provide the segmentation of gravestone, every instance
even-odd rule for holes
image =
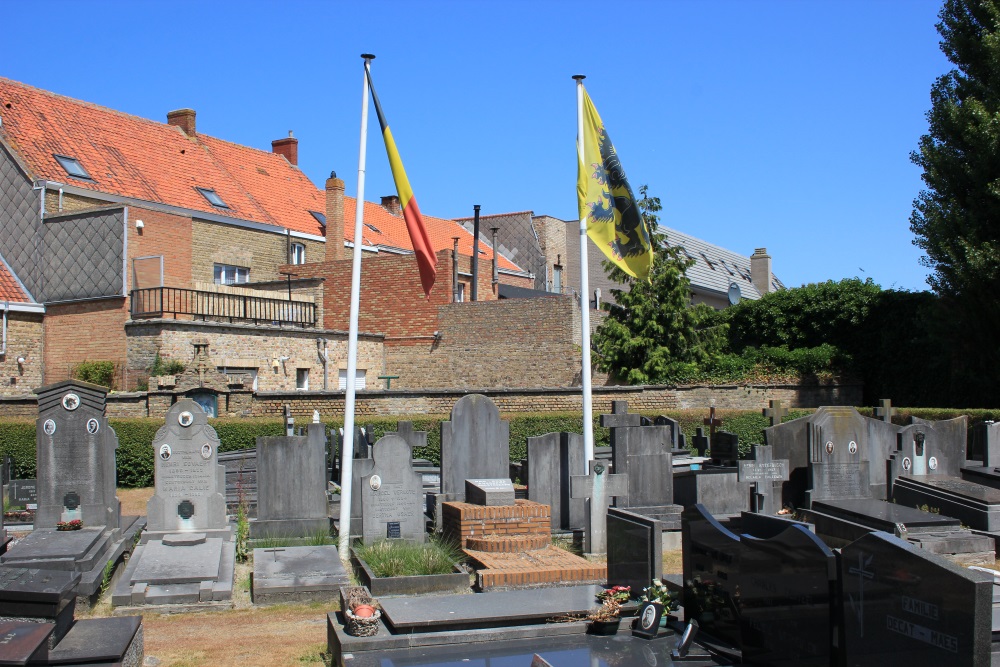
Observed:
[[[686,618],[696,620],[705,634],[736,648],[742,648],[740,608],[740,558],[742,551],[739,536],[722,526],[703,506],[695,505],[685,508],[682,517],[683,581],[683,601]]]
[[[642,426],[642,419],[641,415],[633,413],[628,413],[628,401],[618,401],[612,401],[612,412],[609,414],[600,414],[600,427],[611,428],[626,426]]]
[[[692,439],[692,446],[696,449],[698,457],[704,457],[709,447],[709,438],[704,433],[703,427],[697,427],[696,434]]]
[[[353,456],[354,460],[370,458],[371,454],[371,447],[372,443],[368,436],[367,430],[361,426],[355,425],[355,434],[352,445]],[[343,450],[345,438],[344,429],[340,428],[338,431],[339,435],[337,448],[340,455],[340,459],[343,460]]]
[[[551,506],[552,530],[569,530],[584,527],[585,518],[585,500],[572,498],[570,492],[570,475],[581,473],[585,468],[583,436],[575,433],[562,432],[527,438],[528,474],[528,496],[530,500]]]
[[[181,532],[204,532],[215,533],[227,540],[231,538],[231,529],[227,520],[225,498],[225,468],[217,462],[219,439],[214,429],[208,425],[206,413],[198,404],[189,399],[181,399],[168,410],[164,426],[158,430],[152,444],[155,464],[155,493],[147,503],[148,529],[143,535],[143,542],[168,533]]]
[[[627,496],[618,496],[614,505],[621,508],[638,507],[660,507],[674,504],[672,456],[670,452],[670,428],[661,426],[626,426],[611,428],[611,438],[613,469],[617,474],[622,474],[628,477]]]
[[[422,543],[425,539],[425,522],[423,512],[423,492],[421,475],[412,469],[412,447],[402,437],[395,435],[382,436],[373,448],[372,465],[360,479],[357,494],[360,498],[362,535],[363,541],[369,543],[387,539],[399,539]]]
[[[723,431],[718,431],[712,435],[711,442],[710,453],[713,465],[729,467],[735,467],[739,458],[739,440],[736,434]]]
[[[427,432],[415,430],[413,423],[409,421],[398,421],[396,432],[387,432],[383,435],[397,435],[407,442],[411,449],[424,448],[427,446]]]
[[[670,429],[671,433],[671,452],[674,457],[685,456],[690,456],[690,451],[686,445],[686,440],[684,435],[681,430],[680,422],[667,416],[661,415],[652,420],[652,425],[666,427]]]
[[[606,462],[591,460],[589,464],[590,474],[586,476],[574,476],[570,477],[572,498],[586,499],[585,509],[587,522],[585,527],[584,542],[585,553],[594,554],[607,553],[607,517],[608,507],[613,497],[622,497],[628,493],[629,480],[627,475],[610,473]]]
[[[476,393],[462,397],[453,407],[450,420],[441,423],[441,492],[447,500],[465,501],[465,479],[494,479],[509,476],[509,423],[500,419],[499,410],[488,397]]]
[[[787,481],[789,477],[788,463],[786,459],[773,460],[772,446],[753,445],[753,459],[739,461],[738,482],[753,483],[752,498],[753,496],[752,511],[772,515],[776,514],[781,509],[780,498],[775,498],[773,491],[773,483]]]
[[[10,481],[8,488],[8,501],[10,505],[23,507],[29,510],[33,510],[37,509],[38,502],[37,491],[37,479],[16,479]]]
[[[820,408],[807,431],[809,452],[810,487],[807,496],[808,506],[818,500],[872,498],[869,451],[868,451],[864,419],[852,408]]]
[[[839,558],[842,605],[841,642],[845,665],[882,667],[886,665],[929,666],[978,666],[990,664],[991,630],[992,576],[964,568],[883,532],[873,532],[844,547]]]
[[[466,502],[476,505],[485,506],[515,506],[515,492],[511,479],[476,479],[466,480]]]
[[[762,408],[762,415],[769,419],[769,425],[774,426],[782,423],[783,418],[789,414],[788,408],[784,407],[780,400],[769,400],[769,408]]]
[[[261,437],[256,439],[258,500],[256,520],[250,522],[250,534],[252,538],[275,537],[303,538],[329,534],[330,525],[324,465],[325,447],[325,426],[319,422],[308,425],[308,436]]]
[[[891,423],[893,415],[897,412],[896,408],[892,407],[890,399],[880,399],[879,406],[874,409],[874,415],[878,418],[887,423]]]
[[[994,422],[981,422],[973,425],[969,431],[967,457],[971,461],[978,461],[981,466],[989,468],[1000,467],[1000,423]]]

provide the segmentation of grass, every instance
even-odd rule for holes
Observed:
[[[267,549],[280,548],[294,546],[319,546],[338,545],[338,538],[330,535],[327,531],[319,530],[303,538],[274,537],[265,535],[252,541],[252,548],[263,548]]]
[[[457,546],[434,539],[424,544],[416,544],[398,541],[383,541],[355,547],[355,553],[367,563],[376,577],[391,577],[445,574],[452,573],[454,564],[464,560],[463,554]]]

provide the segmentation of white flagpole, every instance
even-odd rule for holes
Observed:
[[[587,247],[587,216],[580,216],[580,243],[581,303],[582,371],[581,375],[582,391],[585,468],[582,474],[589,474],[589,461],[594,460],[594,440],[592,415],[591,358],[589,297],[589,274]],[[584,139],[583,98],[584,91],[583,84],[584,75],[574,75],[573,79],[577,82],[578,129],[578,149],[580,164],[585,166]]]
[[[365,72],[363,76],[363,104],[362,109],[355,224],[353,251],[349,333],[348,362],[346,385],[344,434],[341,452],[341,496],[338,549],[341,561],[348,562],[350,557],[350,535],[353,462],[353,449],[355,430],[356,377],[361,266],[367,131],[369,99],[368,70],[374,55],[363,54]]]

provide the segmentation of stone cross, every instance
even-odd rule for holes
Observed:
[[[722,425],[721,419],[716,419],[716,409],[713,400],[713,403],[710,408],[710,413],[709,417],[703,419],[703,423],[710,428],[710,436],[714,436],[716,432],[716,428]]]
[[[769,407],[762,409],[762,415],[768,418],[772,427],[781,423],[783,418],[789,414],[789,409],[783,406],[780,400],[773,400],[769,401]]]
[[[771,446],[753,445],[753,460],[740,460],[738,474],[738,482],[749,482],[754,485],[752,511],[773,515],[780,509],[776,504],[776,500],[771,493],[773,482],[789,480],[789,459],[772,459],[773,451]]]
[[[587,554],[602,554],[607,552],[607,509],[612,497],[624,496],[628,495],[628,476],[624,474],[610,474],[606,461],[590,460],[589,465],[590,475],[582,476],[571,476],[571,498],[587,498],[586,507],[587,520],[584,549]]]
[[[885,423],[891,423],[892,417],[897,411],[897,408],[892,407],[890,399],[881,399],[879,402],[879,406],[875,408],[874,413],[876,417],[880,417]]]
[[[411,421],[398,421],[396,432],[387,432],[383,435],[397,435],[407,442],[411,448],[421,448],[427,446],[427,437],[428,433],[425,431],[417,431]]]
[[[600,417],[600,426],[607,428],[630,426],[642,426],[642,417],[638,414],[632,413],[628,413],[628,405],[627,401],[612,401],[612,414],[602,414]]]
[[[697,456],[704,457],[709,447],[709,438],[705,436],[703,427],[697,427],[696,434],[692,439],[692,443],[699,455]]]

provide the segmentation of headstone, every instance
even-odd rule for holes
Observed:
[[[606,428],[610,428],[626,426],[642,426],[642,418],[640,414],[628,413],[628,401],[612,401],[612,414],[600,414],[600,426]]]
[[[474,479],[466,480],[466,503],[485,506],[511,506],[515,505],[514,488],[510,479]]]
[[[699,457],[704,457],[709,447],[709,438],[704,433],[703,427],[697,427],[696,434],[692,439],[692,444],[696,451]]]
[[[450,420],[441,423],[441,491],[448,500],[465,501],[465,479],[492,479],[506,477],[509,473],[509,423],[500,419],[499,410],[487,396],[472,394],[460,398],[453,407]]]
[[[424,448],[427,446],[427,432],[415,430],[413,423],[409,421],[398,421],[396,432],[386,432],[385,435],[397,435],[405,440],[411,449]]]
[[[1000,467],[1000,422],[981,422],[973,425],[969,431],[968,438],[968,448],[967,459],[981,462],[981,466],[991,468]]]
[[[897,412],[896,408],[892,407],[890,399],[880,399],[879,406],[874,409],[874,413],[876,417],[887,423],[892,423],[892,416]]]
[[[628,476],[627,495],[617,497],[615,507],[656,507],[672,505],[674,501],[672,458],[670,451],[670,428],[661,426],[616,427],[611,430],[613,468],[616,473]]]
[[[354,460],[363,459],[371,458],[371,442],[368,436],[366,429],[356,425],[355,428],[355,433],[352,445],[353,456]],[[344,429],[340,427],[339,434],[338,451],[342,460],[345,439],[344,434]]]
[[[382,436],[374,447],[371,467],[361,479],[357,488],[361,503],[362,541],[369,543],[387,539],[399,539],[422,543],[425,539],[425,524],[423,512],[423,495],[421,475],[412,469],[412,448],[402,437],[395,435]]]
[[[552,530],[568,530],[583,527],[585,520],[585,500],[572,498],[570,492],[570,476],[582,472],[586,467],[584,456],[583,436],[575,433],[562,432],[527,438],[528,474],[528,496],[530,500],[551,506]]]
[[[283,413],[285,428],[285,436],[291,436],[295,435],[294,430],[294,420],[289,405],[285,404],[283,407]]]
[[[318,423],[308,424],[308,436],[261,437],[256,440],[258,500],[256,520],[250,523],[251,536],[255,538],[268,537],[295,537],[302,538],[329,534],[330,525],[324,465],[325,425]]]
[[[713,447],[714,445],[714,438],[717,427],[722,427],[722,420],[717,418],[716,415],[715,401],[713,400],[711,404],[709,417],[703,418],[703,424],[709,427],[710,431],[710,435],[713,440]]]
[[[899,477],[948,476],[958,478],[966,462],[966,419],[964,416],[953,420],[933,422],[921,421],[899,428],[897,450],[890,456],[887,475],[887,486],[890,496],[893,481]]]
[[[992,577],[957,565],[888,534],[873,532],[844,547],[839,558],[842,605],[842,635],[840,641],[846,665],[882,667],[886,665],[929,666],[990,665]]]
[[[152,444],[155,464],[155,493],[147,503],[148,529],[143,537],[144,541],[158,533],[220,531],[226,534],[225,539],[229,538],[230,529],[227,519],[224,493],[225,485],[225,468],[217,462],[219,439],[214,429],[208,425],[206,414],[198,404],[189,399],[181,399],[168,410],[164,426],[158,430]]]
[[[863,419],[853,408],[823,408],[817,412],[808,432],[809,464],[811,483],[807,496],[810,504],[818,500],[873,498],[869,470],[870,462]]]
[[[769,425],[774,426],[782,423],[783,418],[789,414],[789,409],[783,406],[781,400],[769,400],[769,407],[762,409],[763,416],[769,419]]]
[[[712,434],[710,453],[713,464],[728,467],[735,467],[739,458],[739,440],[736,434],[723,431],[719,431]]]
[[[671,418],[664,415],[660,415],[653,420],[652,425],[668,427],[671,432],[671,445],[672,453],[676,453],[682,447],[681,442],[683,436],[680,424],[677,420]]]
[[[683,596],[686,618],[696,620],[705,634],[736,648],[742,647],[740,608],[740,558],[742,551],[739,537],[724,527],[699,504],[684,509],[682,517],[682,528],[684,588]]]
[[[788,460],[784,459],[774,460],[771,446],[753,445],[753,460],[739,460],[738,482],[749,482],[754,485],[752,511],[772,515],[781,510],[780,499],[775,497],[772,491],[774,483],[787,481],[789,477]]]
[[[587,498],[586,507],[587,521],[584,538],[584,549],[586,553],[595,554],[607,553],[607,510],[612,498],[627,495],[629,480],[627,474],[610,474],[606,462],[591,460],[589,464],[590,474],[586,476],[574,476],[570,477],[572,498]]]
[[[8,454],[3,456],[3,485],[7,485],[12,479],[16,478],[15,471],[15,463],[14,458]]]
[[[69,380],[37,389],[39,415],[36,428],[38,484],[38,509],[35,516],[35,528],[55,528],[57,523],[81,519],[85,527],[107,529],[117,537],[120,531],[120,504],[116,496],[116,474],[115,451],[118,445],[117,437],[104,416],[106,388],[74,380]]]
[[[25,507],[27,509],[32,510],[37,508],[38,501],[37,490],[37,479],[16,479],[10,481],[8,488],[8,501],[10,505]]]
[[[659,511],[644,510],[642,514],[625,509],[607,508],[607,580],[617,585],[630,586],[635,593],[650,585],[652,579],[662,579],[664,575],[663,563],[664,533],[671,530],[675,531],[680,528],[680,507],[672,506]]]

